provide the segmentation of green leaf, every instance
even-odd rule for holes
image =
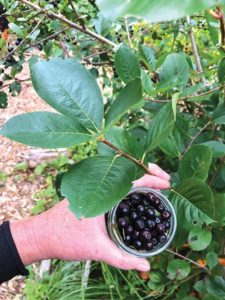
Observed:
[[[103,101],[101,92],[94,78],[83,66],[71,59],[54,58],[48,61],[44,61],[40,60],[30,66],[33,85],[38,95],[46,101],[50,105],[58,111],[76,120],[87,129],[93,131],[97,131],[100,129],[103,117]]]
[[[209,31],[210,36],[211,40],[215,46],[219,43],[219,40],[218,29],[215,27],[211,25],[215,23],[218,24],[214,18],[212,17],[208,11],[205,11],[205,17],[208,25]]]
[[[185,278],[189,275],[191,271],[191,267],[189,263],[186,261],[179,259],[174,259],[170,261],[167,270],[168,274],[168,278],[172,280],[176,279],[177,280],[181,280]]]
[[[209,269],[213,269],[218,263],[218,255],[214,252],[211,251],[207,253],[206,258],[207,265],[211,268]]]
[[[225,194],[223,193],[217,193],[219,194],[214,194],[214,200],[215,210],[214,219],[218,222],[219,226],[225,227]]]
[[[179,98],[179,93],[175,93],[174,95],[173,93],[172,100],[172,107],[174,115],[174,121],[176,121],[176,116],[177,102]]]
[[[185,153],[180,162],[179,166],[179,170],[178,170],[180,178],[182,179],[190,177],[193,177],[201,179],[205,181],[208,176],[209,169],[212,161],[212,152],[210,148],[206,146],[202,145],[194,145]]]
[[[143,153],[143,149],[141,145],[137,140],[135,136],[134,136],[129,132],[123,128],[119,127],[112,127],[105,135],[105,139],[110,142],[117,147],[128,154],[137,158],[141,158],[141,157]],[[116,154],[114,150],[108,146],[100,142],[98,148],[100,156],[101,155],[111,155]]]
[[[225,59],[222,59],[220,63],[219,62],[218,73],[217,71],[219,81],[221,82],[219,83],[224,83],[225,77]]]
[[[176,157],[180,157],[180,155],[181,155],[179,150],[181,141],[181,139],[179,131],[175,128],[177,130],[173,130],[173,133],[160,144],[159,148],[167,155],[174,158]]]
[[[133,163],[124,157],[112,156],[99,156],[97,157],[90,157],[74,165],[64,176],[62,180],[61,191],[62,195],[68,199],[70,203],[70,209],[78,218],[83,217],[93,217],[105,213],[118,203],[128,193],[132,186],[131,182],[135,179],[136,167]]]
[[[212,240],[212,234],[208,229],[204,228],[196,228],[190,231],[188,238],[188,242],[190,249],[194,250],[195,251],[201,251],[207,248],[211,242]]]
[[[152,1],[144,0],[141,3],[141,5],[139,0],[133,0],[131,1],[127,0],[123,1],[117,0],[112,1],[108,0],[97,0],[96,2],[98,6],[104,15],[108,18],[115,18],[121,16],[129,15],[133,15],[142,17],[146,18],[151,22],[167,21],[170,20],[183,17],[187,15],[191,15],[196,12],[198,12],[205,9],[218,4],[217,0],[197,0],[199,1],[191,0],[186,1],[181,5],[180,0],[173,0],[169,1],[163,0],[150,0]]]
[[[219,103],[216,109],[213,113],[212,118],[213,120],[216,124],[221,125],[225,124],[225,105],[224,101],[220,103]]]
[[[146,94],[151,95],[152,91],[154,90],[153,83],[150,76],[143,70],[141,70],[141,78],[143,90]]]
[[[167,85],[172,83],[174,85],[180,86],[180,85],[184,86],[187,84],[189,77],[189,66],[187,61],[184,55],[177,53],[173,53],[168,55],[163,63],[160,68],[159,75],[161,84],[167,84]]]
[[[112,24],[112,21],[108,19],[107,19],[100,13],[98,13],[98,20],[96,20],[95,25],[95,29],[97,33],[103,36],[106,36],[108,33]]]
[[[171,202],[175,209],[177,215],[178,221],[178,227],[184,228],[188,230],[192,228],[195,223],[199,224],[200,226],[204,223],[209,224],[214,222],[213,217],[215,211],[212,192],[210,188],[206,184],[200,180],[196,178],[189,178],[182,180],[182,182],[176,186],[170,195]]]
[[[225,154],[225,144],[222,143],[217,141],[209,141],[202,144],[208,147],[212,150],[212,157],[218,158],[219,157],[223,157]]]
[[[172,132],[174,125],[174,116],[172,107],[171,103],[168,103],[160,110],[149,126],[149,128],[147,136],[147,151],[151,151],[152,150],[161,144]]]
[[[138,59],[136,55],[134,53],[129,47],[124,44],[121,44],[116,53],[115,58],[115,63],[116,71],[123,82],[128,83],[141,76],[141,71]]]
[[[151,48],[147,46],[143,45],[139,45],[139,52],[141,60],[145,65],[149,71],[155,70],[155,57],[154,50]]]
[[[141,80],[139,79],[135,79],[127,84],[121,91],[114,102],[110,108],[106,118],[106,125],[109,126],[116,122],[130,109],[131,109],[136,105],[140,103],[142,99],[142,89]]]
[[[0,92],[0,109],[5,109],[8,105],[8,98],[6,93],[4,92]]]
[[[225,281],[222,277],[218,276],[212,276],[208,278],[206,278],[205,283],[208,294],[209,293],[216,296],[220,297],[221,300],[225,298]]]
[[[79,124],[75,121],[65,116],[54,113],[48,112],[34,112],[16,116],[10,119],[3,127],[0,131],[0,134],[11,139],[21,143],[36,147],[51,148],[57,148],[68,147],[73,145],[82,143],[89,140],[92,136]]]

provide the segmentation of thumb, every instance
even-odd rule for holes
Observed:
[[[150,265],[147,259],[141,258],[137,258],[120,250],[114,243],[110,241],[110,245],[111,246],[107,247],[107,251],[105,257],[103,257],[103,260],[107,263],[113,266],[124,270],[128,270],[135,269],[139,271],[146,272],[150,270]]]

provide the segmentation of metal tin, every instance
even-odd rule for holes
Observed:
[[[167,234],[167,241],[166,243],[162,245],[158,245],[150,251],[145,251],[143,250],[139,251],[130,247],[129,247],[124,243],[119,231],[118,228],[116,220],[116,214],[117,208],[119,204],[114,207],[113,209],[108,212],[106,220],[106,223],[109,235],[116,245],[124,251],[136,257],[148,257],[156,255],[168,248],[172,241],[174,237],[176,231],[177,225],[177,220],[175,211],[169,200],[162,194],[158,191],[150,188],[133,188],[128,194],[128,195],[134,192],[148,193],[149,192],[153,193],[156,197],[158,197],[166,208],[168,210],[171,212],[171,217],[170,221],[171,225],[169,230]]]

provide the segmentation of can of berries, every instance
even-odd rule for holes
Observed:
[[[159,254],[169,246],[173,239],[176,231],[177,223],[176,215],[173,207],[168,199],[158,191],[150,188],[133,188],[122,201],[106,214],[106,221],[108,232],[111,238],[116,244],[120,248],[128,253],[138,257],[148,257]]]

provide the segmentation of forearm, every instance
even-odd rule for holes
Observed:
[[[48,225],[47,218],[43,218],[43,215],[38,215],[25,220],[16,221],[11,223],[10,224],[11,233],[17,249],[23,263],[26,266],[30,264],[41,260],[50,258],[50,249],[49,242],[50,244],[48,233]]]

